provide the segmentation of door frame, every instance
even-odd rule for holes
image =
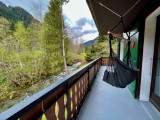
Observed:
[[[141,20],[143,21],[140,21],[139,32],[138,47],[138,52],[139,50],[138,55],[138,61],[137,59],[138,66],[137,64],[139,71],[138,76],[136,80],[137,80],[136,86],[136,90],[135,93],[136,91],[135,95],[136,99],[139,99],[140,97],[140,93],[141,79],[142,65],[143,55],[143,51],[144,37],[144,32],[145,24],[145,20]]]

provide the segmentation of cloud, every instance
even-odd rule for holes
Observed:
[[[92,28],[96,26],[95,25],[94,21],[86,18],[80,18],[77,22],[76,20],[76,25],[71,28],[75,31],[76,29],[76,31],[80,31],[84,29],[82,28],[87,25],[87,24],[91,26]]]
[[[93,20],[85,18],[84,16],[83,18],[81,18],[75,22],[75,24],[72,28],[71,26],[72,31],[76,31],[74,32],[78,33],[79,36],[87,35],[88,34],[92,34],[97,32],[95,24]],[[83,26],[84,28],[87,24],[93,28],[94,29],[89,30],[83,29]]]
[[[86,30],[82,32],[78,35],[82,36],[88,34],[98,33],[97,32],[97,30]]]
[[[89,35],[94,35],[95,37],[95,33],[98,33],[97,29],[93,20],[92,19],[88,19],[84,17],[82,18],[81,18],[74,23],[74,26],[71,21],[68,17],[69,16],[64,15],[65,23],[66,24],[68,33],[73,34],[76,36],[78,37],[76,38],[80,38],[84,37],[86,39],[84,36]]]
[[[75,22],[75,25],[71,28],[74,30],[82,30],[85,25],[86,27],[87,23],[89,25],[93,28],[95,28],[96,27],[94,21],[92,19],[88,19],[84,17],[82,18],[81,18]],[[63,15],[65,22],[65,24],[72,24],[73,25],[70,19],[64,14]]]
[[[76,22],[77,25],[82,26],[86,26],[84,25],[88,24],[93,27],[95,27],[94,21],[86,18],[84,18],[86,17],[82,18],[77,21]]]

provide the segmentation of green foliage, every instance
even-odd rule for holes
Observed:
[[[0,95],[0,101],[8,96],[9,96],[9,95],[11,92],[12,91],[16,88],[13,87],[13,83],[11,81],[7,80],[4,82],[0,83],[0,92],[1,90]]]
[[[41,29],[41,25],[38,23],[32,23],[32,29],[31,27],[25,28],[23,22],[17,22],[15,25],[15,31],[11,30],[9,30],[10,25],[11,25],[9,21],[5,19],[1,19],[0,22],[5,23],[3,22],[7,23],[5,27],[2,29],[5,29],[10,32],[5,32],[6,36],[4,36],[0,43],[0,71],[0,91],[2,91],[0,94],[0,100],[4,99],[5,98],[13,91],[27,87],[36,82],[38,81],[36,80],[41,78],[43,73],[43,60],[44,52],[42,48],[42,42],[40,38]],[[12,95],[9,97],[12,98]],[[3,30],[2,33],[4,33]]]
[[[98,43],[106,42],[104,41],[107,39],[109,39],[105,36],[101,35],[99,35],[98,39]]]
[[[69,43],[69,48],[67,56],[67,63],[69,66],[74,64],[78,62],[81,62],[82,64],[86,63],[85,59],[85,55],[84,48],[82,44],[78,45],[77,45],[73,43],[73,39],[71,38],[69,38],[69,42],[68,45]]]
[[[15,32],[12,33],[14,34],[9,36],[4,42],[0,44],[0,49],[2,52],[0,53],[1,57],[0,59],[1,63],[1,69],[0,69],[4,76],[8,76],[6,77],[11,80],[14,84],[19,86],[22,87],[27,84],[30,84],[34,78],[40,76],[40,74],[43,68],[42,67],[42,62],[43,64],[42,57],[41,57],[43,54],[44,53],[38,45],[39,45],[39,41],[34,41],[34,37],[36,37],[32,34],[35,33],[39,34],[40,31],[35,31],[35,30],[28,27],[29,28],[25,28],[23,22],[18,22],[15,26]],[[36,45],[36,50],[35,48]]]
[[[42,29],[42,40],[44,47],[43,45],[45,52],[45,60],[44,58],[45,73],[49,75],[56,74],[57,74],[63,70],[64,68],[62,48],[63,48],[62,43],[62,36],[64,36],[65,46],[65,50],[67,53],[68,47],[68,40],[65,31],[62,31],[62,23],[64,23],[64,18],[62,21],[61,14],[61,10],[60,8],[61,4],[59,0],[51,0],[50,3],[49,7],[49,11],[50,12],[46,13]]]
[[[72,52],[68,52],[68,60],[67,61],[68,65],[72,65],[76,63],[81,62],[83,64],[86,62],[84,57],[86,56],[83,54],[79,54]]]
[[[2,40],[6,39],[9,34],[11,34],[11,33],[14,29],[14,23],[9,21],[6,19],[2,17],[0,17],[0,40],[2,43]]]
[[[109,49],[110,51],[109,45],[109,41],[108,36],[99,36],[98,39],[98,43],[96,45],[88,46],[85,48],[85,52],[86,54],[85,58],[87,61],[91,61],[99,57],[108,57],[109,55]],[[117,44],[115,38],[112,42],[112,47],[115,52],[116,50]]]

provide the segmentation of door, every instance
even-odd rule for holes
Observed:
[[[131,54],[133,61],[136,67],[138,68],[138,59],[139,51],[138,53],[139,47],[139,24],[136,24],[134,28],[130,31],[130,33],[131,47],[130,45]],[[134,97],[136,97],[136,88],[137,80],[134,80],[129,86],[128,84],[128,88],[133,96]],[[124,47],[124,58],[128,50],[128,45],[127,47],[128,42],[126,41],[125,40]]]
[[[150,96],[150,100],[160,111],[160,16],[158,16],[157,19],[157,23],[156,27],[157,26],[156,30],[155,43],[154,54],[153,61],[152,76],[151,87]]]

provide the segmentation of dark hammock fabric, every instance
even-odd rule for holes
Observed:
[[[111,44],[111,38],[110,40],[110,53],[109,62],[104,74],[103,78],[103,82],[104,81],[113,86],[121,88],[124,88],[135,80],[138,74],[139,70],[137,69],[136,68],[131,57],[132,56],[127,57],[129,58],[127,59],[130,66],[130,67],[126,65],[117,57],[116,56],[112,49]],[[130,52],[129,50],[128,55],[130,55]]]
[[[104,81],[112,85],[113,86],[117,87],[124,88],[129,84],[133,82],[136,78],[138,73],[138,69],[134,68],[133,69],[124,64],[123,62],[118,59],[120,58],[115,57],[115,62],[113,67],[112,65],[112,69],[110,65],[109,67],[111,68],[106,69],[104,74],[103,81]],[[133,64],[133,62],[130,62],[130,64]]]

